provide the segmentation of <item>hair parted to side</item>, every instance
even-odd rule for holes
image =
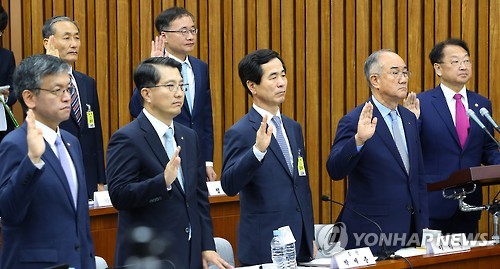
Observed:
[[[276,58],[280,60],[286,73],[286,67],[284,62],[277,52],[269,49],[260,49],[246,55],[239,63],[238,67],[239,75],[242,84],[249,94],[252,96],[252,94],[247,85],[247,81],[253,82],[260,85],[263,73],[262,65],[267,63],[272,60]]]

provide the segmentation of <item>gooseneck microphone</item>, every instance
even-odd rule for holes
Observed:
[[[495,142],[498,148],[500,148],[500,144],[488,130],[485,125],[481,122],[475,113],[472,109],[468,109],[467,112],[468,117],[478,124],[479,127],[484,130],[489,137]]]
[[[481,115],[487,119],[494,128],[496,131],[500,133],[500,127],[498,125],[491,116],[489,112],[486,108],[482,107],[479,112],[480,112]]]
[[[341,206],[353,212],[359,216],[367,220],[372,223],[379,229],[380,233],[380,237],[382,237],[382,230],[379,224],[356,210],[349,207],[344,204],[331,199],[326,195],[323,195],[320,197],[322,201],[330,202]],[[386,241],[382,240],[381,248],[380,249],[378,254],[377,252],[377,261],[385,260],[391,258],[391,257],[394,253],[395,252],[387,251],[386,247],[385,242]]]

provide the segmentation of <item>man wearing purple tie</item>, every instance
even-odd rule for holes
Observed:
[[[429,54],[429,58],[436,74],[440,79],[440,84],[435,88],[419,94],[415,97],[414,93],[410,94],[405,101],[405,106],[414,112],[418,120],[425,171],[425,178],[428,184],[447,179],[451,173],[466,168],[483,165],[500,164],[500,154],[495,144],[481,128],[474,122],[469,122],[466,112],[469,108],[479,115],[479,110],[484,107],[491,113],[492,107],[491,102],[486,98],[466,88],[466,84],[472,76],[472,62],[468,46],[463,40],[455,39],[448,39],[435,45]],[[469,236],[473,236],[478,230],[478,221],[480,217],[480,212],[463,212],[459,209],[457,200],[443,198],[441,191],[436,191],[428,193],[429,205],[430,228],[441,230],[444,234],[453,233],[465,233]],[[482,192],[479,185],[474,193],[467,195],[466,202],[472,205],[482,205]],[[484,117],[479,117],[491,134],[494,130]]]

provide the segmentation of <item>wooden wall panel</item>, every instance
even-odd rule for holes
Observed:
[[[135,66],[150,53],[150,42],[157,33],[154,24],[155,17],[163,10],[174,5],[185,6],[193,13],[200,31],[194,55],[208,62],[210,68],[215,140],[215,168],[219,175],[222,164],[222,143],[224,132],[246,113],[252,102],[240,82],[237,71],[238,63],[245,54],[258,48],[271,48],[281,53],[287,67],[289,87],[286,100],[282,107],[283,112],[301,123],[306,141],[316,222],[328,223],[335,220],[341,208],[318,201],[320,195],[326,194],[339,201],[344,201],[346,181],[331,182],[327,174],[325,164],[339,119],[347,112],[365,101],[370,93],[363,74],[363,63],[370,52],[382,48],[393,48],[404,58],[413,74],[409,88],[417,93],[433,87],[437,81],[427,55],[435,43],[452,36],[465,39],[469,44],[474,66],[474,75],[468,87],[491,99],[495,108],[500,107],[500,68],[498,64],[500,57],[500,1],[466,0],[289,0],[111,0],[107,1],[95,0],[0,0],[11,16],[9,27],[2,38],[2,46],[14,50],[18,62],[26,56],[43,52],[41,28],[45,20],[55,15],[66,15],[75,19],[80,25],[82,41],[80,57],[74,68],[97,79],[105,145],[114,131],[131,121],[128,104],[134,85],[132,76]],[[500,187],[485,189],[485,201],[491,200]],[[14,108],[17,118],[23,117],[18,104]],[[481,225],[481,231],[489,230],[485,217]],[[492,114],[498,120],[500,113],[497,108]]]

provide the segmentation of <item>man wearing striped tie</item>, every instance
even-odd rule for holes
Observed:
[[[100,111],[95,79],[77,71],[72,68],[69,73],[71,78],[71,87],[76,89],[71,97],[71,118],[61,123],[60,127],[69,132],[78,138],[82,148],[88,191],[88,198],[92,200],[94,191],[100,190],[104,190],[105,179],[103,145]],[[47,53],[58,57],[66,62],[72,67],[77,60],[81,45],[79,28],[76,22],[65,16],[56,16],[47,20],[44,25],[42,30],[44,47]]]

